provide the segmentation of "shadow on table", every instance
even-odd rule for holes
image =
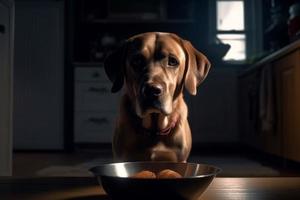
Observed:
[[[64,199],[67,200],[110,200],[110,198],[106,195],[90,195],[88,196],[75,197]]]

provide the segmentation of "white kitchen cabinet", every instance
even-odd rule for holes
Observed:
[[[35,149],[58,150],[64,148],[64,90],[64,1],[34,1],[16,1],[15,49],[14,89],[14,149]]]
[[[75,99],[74,128],[75,132],[74,139],[75,144],[92,143],[96,143],[100,144],[111,143],[112,141],[113,132],[119,106],[120,94],[112,94],[110,91],[112,85],[105,74],[103,66],[86,66],[82,65],[75,65]]]
[[[13,54],[14,20],[14,5],[13,1],[7,0],[0,0],[0,176],[8,176],[12,174],[12,91],[12,83],[13,61]]]

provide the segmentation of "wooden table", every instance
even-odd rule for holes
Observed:
[[[9,199],[23,200],[27,199],[34,200],[94,200],[92,199],[98,200],[109,199],[102,188],[98,186],[96,180],[93,178],[25,178],[21,179],[11,178],[0,178],[0,200],[11,200]],[[280,177],[275,178],[216,178],[202,197],[201,199],[206,200],[268,200],[272,199],[281,200],[291,199],[296,200],[300,200],[300,177]]]

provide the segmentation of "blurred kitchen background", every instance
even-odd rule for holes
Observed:
[[[185,95],[189,110],[189,117],[193,138],[193,146],[190,161],[214,164],[224,169],[220,176],[300,176],[300,4],[299,0],[151,0],[144,1],[133,0],[0,0],[0,68],[7,66],[11,73],[12,79],[0,84],[0,89],[12,87],[14,92],[0,93],[1,109],[0,114],[3,125],[0,133],[3,144],[1,148],[13,149],[13,154],[4,150],[0,154],[0,161],[12,159],[12,172],[14,176],[84,176],[88,174],[86,169],[97,164],[112,162],[111,143],[114,121],[118,112],[118,102],[121,94],[110,94],[111,84],[103,71],[103,62],[106,54],[115,49],[121,41],[137,33],[152,31],[172,32],[192,42],[195,47],[207,55],[213,66],[207,78],[199,88],[197,96]],[[11,98],[5,100],[7,95],[13,94]],[[11,119],[12,127],[5,119]]]

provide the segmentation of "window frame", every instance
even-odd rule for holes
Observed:
[[[262,16],[262,4],[261,0],[244,0],[244,31],[238,30],[223,30],[221,31],[217,30],[217,1],[242,1],[240,0],[213,0],[209,2],[209,17],[210,21],[209,25],[209,39],[210,43],[215,43],[218,34],[245,34],[245,60],[222,60],[226,63],[239,64],[244,64],[250,61],[253,55],[257,55],[261,53],[263,49],[263,39]]]

